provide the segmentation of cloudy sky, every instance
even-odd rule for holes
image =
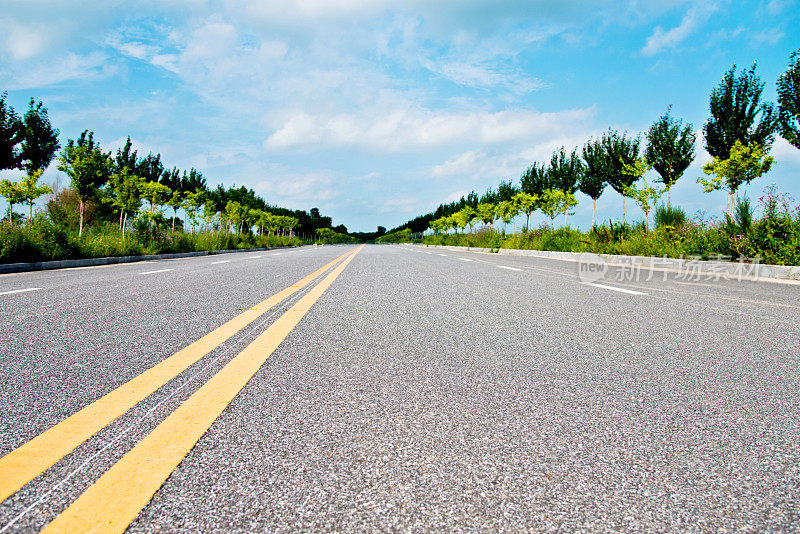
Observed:
[[[557,146],[573,147],[611,127],[636,133],[645,129],[672,103],[673,113],[700,128],[707,117],[708,94],[734,63],[744,68],[757,60],[767,99],[775,100],[775,80],[786,68],[791,50],[800,46],[800,7],[797,0],[732,1],[628,0],[534,0],[523,2],[504,0],[299,0],[256,2],[241,0],[82,1],[5,0],[0,25],[0,91],[7,90],[13,107],[23,111],[30,96],[45,101],[64,141],[89,128],[107,149],[116,149],[129,134],[140,152],[160,152],[166,165],[202,169],[210,184],[247,185],[272,203],[294,208],[316,207],[353,231],[395,226],[475,188],[479,193],[507,178],[516,181],[530,162],[547,159]],[[769,182],[800,199],[800,151],[779,140],[773,150],[778,167],[747,190],[754,199]],[[699,142],[697,163],[673,189],[673,200],[691,212],[721,213],[725,205],[725,194],[706,195],[695,181],[707,156]],[[598,203],[599,217],[619,217],[621,198],[609,188]],[[583,196],[572,223],[586,227],[591,217],[591,202]],[[50,181],[60,174],[52,167],[46,176]]]

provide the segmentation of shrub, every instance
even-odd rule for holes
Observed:
[[[655,211],[655,221],[656,227],[677,227],[683,225],[686,220],[686,214],[680,207],[668,207],[663,205],[658,205]]]

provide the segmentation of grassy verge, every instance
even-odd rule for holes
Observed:
[[[602,226],[586,233],[568,227],[557,229],[541,228],[525,233],[505,235],[490,228],[482,228],[475,232],[424,237],[419,242],[429,244],[501,249],[520,249],[550,251],[582,252],[679,258],[684,257],[697,257],[703,259],[713,259],[722,256],[736,260],[741,258],[779,265],[800,265],[800,217],[780,216],[766,217],[743,228],[734,221],[706,224],[696,221],[688,221],[676,226],[661,226],[647,232],[643,225],[628,226],[624,225]]]
[[[35,217],[32,221],[22,224],[5,221],[0,221],[0,263],[31,262],[70,259],[186,252],[271,247],[303,244],[297,237],[259,236],[250,234],[210,233],[186,233],[182,231],[152,230],[141,229],[127,233],[124,239],[114,223],[85,230],[83,236],[78,237],[77,232],[54,223],[45,217]]]

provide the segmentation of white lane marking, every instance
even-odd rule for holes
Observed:
[[[639,295],[647,295],[647,293],[616,287],[597,283],[585,283],[582,285],[586,285],[620,292],[628,294]]]
[[[230,260],[222,260],[220,261],[212,262],[212,265],[217,264],[230,263]]]
[[[248,258],[250,259],[256,259],[261,258],[264,256],[262,255],[255,255],[257,256],[252,256]]]
[[[497,267],[504,269],[515,271],[523,271],[523,269],[501,265],[497,265]]]
[[[279,255],[282,253],[274,253],[270,254],[274,256],[275,255]]]
[[[430,255],[434,254],[430,252],[425,252],[426,254]]]
[[[175,269],[169,268],[168,269],[164,269],[151,271],[141,272],[138,274],[143,275],[152,274],[165,272],[172,271]]]
[[[446,257],[446,255],[444,254],[436,254],[443,257]]]
[[[458,258],[456,259],[463,261],[470,262],[474,261],[472,259],[462,258]]]
[[[0,295],[5,295],[21,293],[40,290],[43,288],[26,288],[24,289],[14,290],[2,292],[0,292]]]

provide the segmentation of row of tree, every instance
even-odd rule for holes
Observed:
[[[30,218],[35,199],[52,192],[51,186],[38,184],[42,173],[56,159],[60,170],[68,175],[71,187],[78,199],[78,232],[81,236],[84,228],[87,203],[96,201],[100,219],[116,219],[123,234],[130,218],[142,217],[154,226],[164,221],[163,210],[172,208],[171,230],[175,231],[176,221],[183,226],[178,214],[181,209],[194,232],[198,221],[203,221],[202,229],[244,232],[257,231],[261,233],[286,235],[297,231],[312,236],[319,228],[332,228],[332,218],[321,216],[317,207],[310,210],[290,210],[269,204],[252,190],[242,186],[209,188],[202,173],[194,168],[182,171],[176,167],[168,168],[162,163],[160,153],[140,157],[128,137],[125,146],[114,153],[103,150],[90,131],[86,130],[75,140],[70,139],[60,153],[59,131],[52,126],[45,105],[31,99],[28,111],[21,117],[6,103],[7,93],[0,94],[0,170],[21,170],[24,174],[19,181],[0,180],[0,194],[9,202],[9,218],[13,218],[13,206],[19,203],[28,203]],[[342,224],[333,230],[346,234],[347,229]]]
[[[441,205],[434,211],[411,220],[392,231],[408,228],[415,232],[422,232],[430,228],[435,232],[472,227],[477,220],[488,223],[499,218],[507,224],[519,213],[527,213],[529,226],[531,213],[539,209],[551,219],[562,213],[567,216],[569,209],[577,204],[574,193],[581,191],[593,200],[592,226],[595,224],[596,202],[609,185],[622,196],[622,220],[625,221],[625,198],[631,198],[644,210],[646,218],[663,194],[667,194],[667,205],[671,206],[671,189],[695,159],[697,141],[693,126],[673,117],[670,108],[644,134],[644,139],[610,129],[599,138],[588,140],[584,146],[568,152],[564,146],[555,152],[547,163],[535,163],[524,171],[517,186],[510,181],[502,182],[496,191],[491,189],[481,196],[473,192],[457,201]],[[697,180],[706,191],[723,190],[729,192],[726,213],[731,214],[737,189],[769,171],[774,161],[768,154],[778,132],[793,146],[800,148],[800,58],[797,51],[791,54],[788,70],[778,78],[778,106],[762,100],[764,84],[756,73],[756,66],[738,73],[734,64],[710,95],[710,116],[703,128],[705,148],[713,160],[702,168],[706,176]],[[648,184],[644,176],[652,168],[658,173],[659,188]]]

